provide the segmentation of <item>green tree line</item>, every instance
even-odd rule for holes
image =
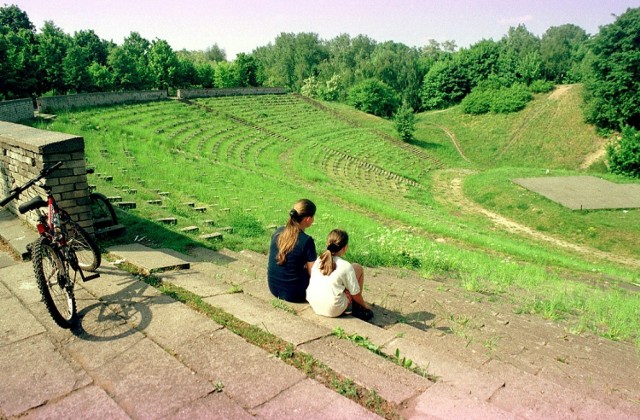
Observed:
[[[278,86],[323,100],[344,102],[364,111],[384,117],[399,115],[403,138],[410,139],[412,122],[406,110],[419,112],[461,104],[465,112],[475,114],[489,112],[514,112],[524,107],[534,93],[550,90],[557,83],[585,83],[585,119],[601,128],[619,131],[626,127],[640,128],[640,8],[630,9],[592,36],[576,25],[568,24],[549,28],[540,38],[523,26],[511,27],[500,40],[482,40],[466,48],[458,48],[453,41],[438,42],[433,40],[423,47],[411,47],[393,41],[377,42],[365,35],[352,36],[343,34],[326,41],[314,33],[281,33],[273,42],[228,61],[224,51],[216,44],[204,51],[174,51],[167,41],[159,39],[150,41],[133,32],[119,45],[100,39],[90,28],[70,35],[48,20],[38,32],[26,13],[14,5],[0,7],[0,99],[8,99],[83,92],[159,89],[265,86]]]

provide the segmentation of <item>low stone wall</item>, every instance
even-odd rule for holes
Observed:
[[[287,90],[283,88],[263,87],[255,87],[253,88],[234,88],[218,89],[214,88],[210,89],[179,89],[177,92],[178,99],[187,99],[201,97],[239,96],[240,95],[256,95],[279,94],[285,94]]]
[[[156,90],[154,91],[109,92],[77,94],[37,98],[37,110],[42,113],[64,110],[75,108],[91,107],[132,102],[140,102],[153,101],[167,99],[168,96],[166,90]]]
[[[4,101],[0,101],[0,121],[15,122],[33,118],[34,116],[34,110],[33,101],[28,98],[26,99],[21,99]]]
[[[27,126],[0,121],[0,197],[5,198],[13,187],[23,184],[38,174],[43,167],[62,161],[64,165],[50,174],[46,179],[46,184],[52,186],[52,191],[60,207],[67,211],[75,221],[93,235],[93,225],[87,180],[83,138],[73,135],[37,129]],[[31,212],[21,216],[17,210],[19,205],[37,195],[46,198],[44,191],[38,187],[32,187],[21,194],[18,200],[11,201],[5,208],[35,226],[37,221],[36,212]]]

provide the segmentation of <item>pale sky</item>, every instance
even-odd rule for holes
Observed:
[[[596,34],[601,26],[609,24],[628,9],[640,7],[640,0],[311,0],[111,0],[4,0],[3,4],[15,4],[26,13],[39,32],[46,20],[51,20],[66,33],[71,35],[78,30],[92,29],[100,38],[120,44],[133,31],[150,41],[156,38],[166,40],[174,50],[203,50],[215,44],[226,51],[228,60],[233,60],[238,52],[251,53],[255,48],[273,43],[280,33],[313,32],[325,41],[344,33],[354,36],[366,35],[378,42],[393,41],[416,47],[426,45],[431,38],[439,42],[454,40],[458,47],[467,47],[483,39],[500,40],[511,27],[523,23],[534,35],[541,36],[550,27],[570,23],[581,27],[590,35]]]

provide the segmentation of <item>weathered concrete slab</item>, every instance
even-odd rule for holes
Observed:
[[[378,346],[382,346],[387,343],[396,338],[397,334],[395,333],[349,315],[344,315],[340,317],[333,318],[320,316],[314,313],[309,305],[305,309],[299,313],[300,317],[307,319],[317,324],[325,327],[332,331],[337,328],[341,328],[348,334],[357,334],[367,339]]]
[[[513,179],[513,182],[563,205],[573,210],[629,208],[640,208],[640,184],[618,184],[590,176],[571,176],[569,177],[545,177]]]
[[[29,262],[22,263],[2,268],[0,274],[0,281],[6,285],[8,289],[24,303],[29,304],[41,301],[41,296],[37,286],[32,264]]]
[[[10,295],[8,290],[5,286],[0,283],[0,309],[4,312],[4,316],[0,317],[0,347],[23,340],[30,337],[43,333],[45,329],[23,305],[18,299]]]
[[[400,404],[425,391],[433,383],[428,380],[386,359],[352,343],[347,340],[338,339],[334,337],[326,337],[300,346],[300,350],[310,354],[334,370],[350,378],[355,382],[369,389],[375,389],[381,397],[393,403]]]
[[[7,266],[13,265],[17,263],[13,258],[13,257],[6,252],[4,252],[0,251],[0,268],[9,267]]]
[[[206,303],[216,306],[242,320],[269,332],[297,346],[303,343],[331,334],[331,331],[283,310],[275,308],[269,304],[256,298],[241,293],[214,296],[204,299]]]
[[[252,411],[258,418],[279,419],[330,419],[334,420],[369,419],[379,419],[380,417],[352,401],[345,398],[310,379],[306,379],[295,385],[267,403]],[[305,404],[300,403],[305,400]]]
[[[160,418],[181,407],[193,401],[197,401],[213,391],[213,386],[203,376],[197,375],[149,339],[143,339],[117,357],[106,363],[96,370],[90,372],[95,381],[100,384],[129,415],[134,418]],[[147,360],[147,363],[140,363],[141,360]]]
[[[0,409],[7,417],[16,416],[31,408],[39,406],[47,401],[61,397],[80,387],[87,385],[91,379],[83,372],[78,372],[64,359],[45,335],[37,335],[18,342],[3,346],[0,355],[0,372],[2,372],[2,379],[0,383]]]
[[[210,394],[199,400],[193,402],[169,414],[166,418],[173,420],[186,420],[216,418],[219,419],[250,420],[256,418],[243,409],[241,405],[229,398],[224,391]]]
[[[498,390],[491,398],[491,403],[520,417],[535,418],[568,418],[601,419],[607,418],[624,419],[637,419],[637,414],[628,413],[614,408],[603,403],[587,397],[568,388],[563,387],[526,373],[508,364],[493,360],[485,366],[486,371],[492,374],[498,374],[505,379],[505,386]]]
[[[198,264],[188,271],[184,270],[162,273],[158,275],[162,281],[166,281],[202,297],[208,297],[228,293],[232,284],[226,283],[222,280],[222,274],[213,270],[209,270],[209,272],[203,272],[199,269],[202,264]]]
[[[89,419],[97,419],[126,420],[131,418],[115,402],[104,390],[94,385],[91,385],[75,391],[67,395],[59,400],[55,400],[35,409],[31,411],[22,418],[27,419],[56,419],[69,418],[72,414],[78,417]]]
[[[303,374],[296,369],[273,357],[265,351],[250,344],[226,329],[221,329],[210,335],[200,337],[192,342],[192,346],[180,355],[181,360],[199,375],[203,375],[212,383],[222,382],[226,394],[246,408],[253,408],[265,403],[305,378]]]
[[[170,270],[182,269],[186,269],[190,268],[190,263],[181,259],[175,257],[165,252],[161,249],[152,249],[140,244],[128,244],[126,245],[119,245],[107,248],[108,252],[121,259],[139,268],[143,273],[148,274]]]
[[[426,418],[483,420],[488,419],[519,419],[520,417],[505,411],[483,400],[476,398],[461,390],[448,384],[441,382],[437,382],[426,391],[415,399],[401,414],[406,418]]]
[[[398,337],[386,345],[386,353],[393,354],[397,350],[401,356],[412,360],[415,364],[429,373],[438,377],[437,381],[445,383],[467,392],[476,398],[483,400],[487,400],[494,394],[496,390],[504,386],[504,379],[477,370],[470,365],[459,361],[445,354],[439,354],[424,348],[412,340],[402,337]]]
[[[29,259],[29,253],[27,250],[27,245],[35,241],[38,237],[38,235],[34,228],[29,226],[12,213],[5,209],[0,209],[0,230],[2,238],[20,255],[25,259]]]

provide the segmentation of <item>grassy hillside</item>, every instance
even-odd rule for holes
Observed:
[[[372,266],[382,265],[411,267],[425,275],[483,294],[488,299],[507,299],[514,302],[514,310],[540,313],[549,318],[570,318],[578,330],[589,329],[612,338],[638,340],[639,295],[617,286],[638,283],[640,211],[572,212],[514,186],[510,178],[543,174],[548,169],[561,174],[574,174],[586,158],[604,144],[579,117],[579,85],[537,97],[523,112],[506,116],[465,116],[458,108],[419,115],[416,140],[409,145],[396,139],[391,122],[360,113],[342,105],[317,103],[296,95],[212,98],[186,102],[168,101],[93,109],[58,115],[57,119],[40,127],[84,136],[88,162],[96,167],[98,189],[108,195],[118,195],[137,202],[138,208],[121,215],[128,225],[127,241],[145,236],[152,244],[185,250],[196,244],[266,252],[273,225],[283,225],[293,202],[302,197],[310,198],[319,206],[315,224],[308,230],[321,248],[328,231],[341,226],[353,237],[348,258]],[[229,227],[220,243],[205,243],[195,234],[182,234],[180,229],[193,224],[203,233]],[[169,216],[179,218],[176,226],[159,225],[153,220]],[[146,203],[161,198],[162,205]],[[593,282],[604,288],[592,289]]]

